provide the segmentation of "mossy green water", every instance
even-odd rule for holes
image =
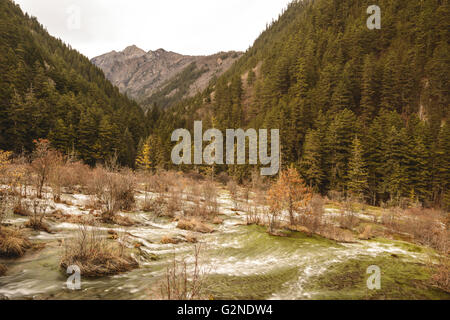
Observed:
[[[342,244],[317,236],[312,236],[299,232],[286,232],[284,237],[269,235],[265,227],[238,225],[232,223],[243,223],[237,218],[228,218],[228,223],[217,227],[217,231],[211,234],[198,234],[199,242],[206,244],[201,255],[201,265],[210,271],[206,278],[206,295],[216,299],[447,299],[449,295],[429,285],[430,275],[425,263],[428,256],[435,254],[432,250],[402,241],[375,239],[354,244]],[[132,233],[148,241],[144,246],[149,254],[148,259],[144,257],[140,268],[120,275],[95,279],[82,279],[82,291],[69,291],[65,284],[67,277],[59,267],[60,258],[63,252],[63,247],[51,244],[41,251],[8,264],[9,271],[6,277],[0,278],[0,292],[14,298],[87,299],[151,299],[159,292],[167,267],[171,265],[175,252],[177,259],[185,259],[191,266],[193,259],[193,244],[162,245],[159,241],[164,234],[182,234],[169,219],[158,218],[152,221],[155,225],[127,229]],[[366,270],[369,265],[378,265],[382,271],[382,290],[369,292],[366,285],[367,277]],[[134,253],[138,256],[139,250],[135,249]],[[70,236],[73,230],[64,234]]]
[[[317,293],[312,297],[315,299],[387,299],[391,300],[410,299],[450,299],[450,294],[443,291],[432,286],[430,282],[430,272],[426,265],[422,263],[413,262],[401,255],[383,254],[376,257],[370,256],[363,256],[340,263],[331,266],[324,274],[311,278],[304,289]],[[367,284],[367,280],[370,275],[366,273],[368,267],[373,265],[378,266],[381,271],[381,288],[378,290],[369,290]]]

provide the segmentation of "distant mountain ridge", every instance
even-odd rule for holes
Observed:
[[[223,52],[208,56],[187,56],[161,49],[146,52],[133,44],[120,52],[113,51],[94,58],[90,61],[103,70],[107,78],[121,91],[145,106],[158,102],[164,107],[172,102],[191,96],[205,89],[213,77],[219,76],[229,69],[234,62],[243,54],[239,52]],[[182,80],[183,84],[182,88],[178,85],[171,85],[171,82]],[[180,75],[184,79],[177,79]]]

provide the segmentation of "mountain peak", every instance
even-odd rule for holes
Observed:
[[[146,52],[135,45],[130,45],[132,46],[129,46],[122,51],[123,54],[130,57],[136,57],[141,56],[146,54]]]
[[[154,93],[165,88],[170,81],[177,81],[177,76],[182,75],[190,81],[185,91],[179,94],[173,100],[184,98],[186,96],[191,96],[200,91],[206,88],[212,78],[225,72],[242,54],[233,52],[213,55],[209,56],[193,56],[183,55],[160,48],[154,51],[145,52],[133,44],[118,54],[106,54],[92,59],[93,63],[102,69],[110,81],[119,88],[122,93],[126,93],[131,97],[141,103],[151,105],[151,102],[147,103]],[[225,56],[222,63],[218,63],[217,56],[220,55]],[[166,95],[170,98],[173,93],[169,92]]]

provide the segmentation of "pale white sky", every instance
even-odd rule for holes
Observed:
[[[183,54],[199,55],[212,54],[221,51],[237,50],[245,51],[265,28],[266,24],[277,18],[291,0],[15,0],[23,10],[36,17],[46,27],[50,34],[61,39],[85,55],[91,58],[113,50],[120,51],[133,44],[147,51],[161,48]]]

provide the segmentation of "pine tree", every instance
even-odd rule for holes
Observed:
[[[301,173],[303,177],[305,177],[306,182],[316,191],[323,191],[323,183],[325,179],[325,174],[323,170],[323,149],[321,145],[320,134],[315,130],[311,130],[306,134],[304,149],[303,153],[303,157],[300,163]]]
[[[437,202],[440,202],[443,208],[449,210],[450,208],[450,126],[447,122],[446,124],[442,126],[439,134],[437,146],[436,151],[436,165],[437,169],[436,176],[433,188]]]
[[[53,146],[58,150],[65,153],[68,153],[72,147],[72,142],[71,135],[69,130],[62,119],[58,119],[56,122],[55,126],[51,131],[49,135],[49,138],[51,142],[52,146]]]
[[[256,79],[256,75],[254,71],[252,70],[254,69],[250,69],[250,71],[248,73],[247,84],[248,86],[252,86],[254,83]]]
[[[377,68],[375,60],[372,55],[367,55],[364,60],[363,72],[362,77],[362,86],[361,109],[364,119],[372,119],[379,105],[379,93],[380,85],[377,72]]]
[[[352,149],[352,144],[355,132],[356,117],[352,111],[345,109],[340,113],[336,114],[330,124],[325,138],[328,158],[327,160],[330,171],[329,173],[330,179],[330,188],[337,191],[344,191],[346,186],[347,178],[348,165]]]
[[[363,158],[363,150],[361,142],[356,136],[352,144],[352,153],[349,165],[348,180],[348,185],[347,183],[349,193],[355,195],[359,197],[364,197],[368,190],[368,174],[365,162]]]

